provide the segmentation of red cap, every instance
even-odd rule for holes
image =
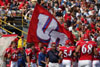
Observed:
[[[56,42],[52,42],[51,44],[56,44]]]

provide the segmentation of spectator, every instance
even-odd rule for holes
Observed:
[[[41,47],[40,50],[41,50],[38,56],[38,63],[39,67],[45,67],[47,63],[46,62],[46,56],[44,47]]]
[[[25,41],[23,34],[20,39],[18,41],[18,48],[24,48],[25,50],[26,44],[26,39]]]
[[[59,58],[59,53],[56,48],[56,44],[53,42],[51,45],[51,49],[52,50],[48,51],[47,56],[47,63],[49,63],[49,65],[47,66],[52,67],[59,67],[59,62],[58,64]]]
[[[62,17],[63,15],[61,11],[63,9],[59,8],[58,9],[56,13],[57,18],[58,17]]]
[[[18,4],[19,5],[17,1],[13,1],[11,5],[10,6],[10,10],[15,10],[15,12],[18,8]]]

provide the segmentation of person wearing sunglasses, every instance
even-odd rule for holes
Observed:
[[[60,58],[59,54],[59,50],[58,52],[56,48],[56,44],[57,43],[53,42],[51,44],[51,49],[52,50],[48,51],[47,56],[47,62],[49,67],[59,67],[59,63],[58,63]]]

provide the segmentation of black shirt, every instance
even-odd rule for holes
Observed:
[[[47,58],[49,58],[49,62],[54,63],[58,63],[59,58],[58,54],[60,53],[56,50],[54,51],[52,50],[50,50],[47,54]]]

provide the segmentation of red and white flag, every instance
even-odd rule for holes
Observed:
[[[50,14],[47,10],[38,4],[36,4],[36,6],[34,10],[30,24],[28,32],[27,41],[28,42],[30,43],[33,42],[36,44],[37,47],[38,42],[41,42],[48,45],[48,47],[51,47],[51,43],[53,42],[57,42],[55,43],[65,45],[65,41],[69,39],[72,41],[73,41],[73,38],[71,32],[70,32],[60,25],[60,23],[56,20],[54,16]]]
[[[0,38],[0,67],[5,67],[3,60],[4,60],[4,56],[6,48],[8,48],[13,40],[18,36],[15,34],[11,34],[13,35],[4,35],[1,37]]]

